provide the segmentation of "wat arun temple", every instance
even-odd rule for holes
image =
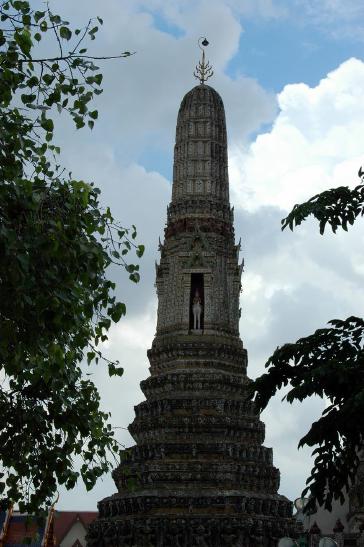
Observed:
[[[99,518],[89,527],[88,547],[275,547],[280,537],[294,535],[291,501],[278,493],[280,472],[273,464],[272,449],[264,446],[265,428],[250,397],[249,388],[251,381],[247,375],[247,352],[239,335],[241,279],[244,264],[239,259],[240,247],[235,240],[233,214],[229,199],[227,140],[224,106],[220,95],[205,82],[212,72],[204,53],[195,73],[201,82],[183,97],[178,114],[174,155],[172,199],[168,207],[164,241],[160,245],[160,262],[156,267],[158,310],[156,335],[149,351],[150,376],[140,384],[146,399],[135,407],[136,417],[128,429],[136,444],[126,451],[124,461],[112,472],[118,492],[99,502]]]

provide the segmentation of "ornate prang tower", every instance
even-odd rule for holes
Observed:
[[[137,444],[127,450],[125,459],[112,474],[119,492],[99,502],[99,517],[90,528],[87,546],[180,547],[276,547],[278,538],[288,534],[293,528],[291,502],[277,493],[280,473],[272,464],[272,449],[264,447],[264,427],[248,394],[247,353],[239,336],[239,299],[243,266],[238,260],[240,247],[234,240],[233,213],[229,201],[227,142],[224,107],[219,94],[205,83],[212,71],[203,54],[195,74],[201,82],[184,96],[178,113],[174,162],[172,200],[168,208],[164,243],[160,245],[161,259],[156,268],[156,283],[158,298],[158,318],[156,335],[148,354],[151,375],[140,384],[147,400],[135,406],[136,417],[128,429]],[[202,46],[209,45],[205,38]]]

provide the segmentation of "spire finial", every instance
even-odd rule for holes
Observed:
[[[202,58],[196,66],[196,70],[194,71],[194,75],[200,82],[201,85],[206,81],[213,75],[213,71],[211,66],[209,62],[205,63],[205,52],[204,48],[210,44],[206,38],[207,37],[200,37],[198,41],[199,46],[202,51]]]

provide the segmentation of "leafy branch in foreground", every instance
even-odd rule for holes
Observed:
[[[323,234],[328,223],[331,227],[334,234],[339,226],[347,232],[348,225],[353,225],[357,218],[364,215],[364,184],[362,180],[363,174],[361,167],[358,174],[362,182],[353,189],[346,187],[340,187],[328,190],[314,196],[304,203],[295,205],[289,215],[281,221],[283,230],[288,226],[292,231],[294,227],[299,225],[312,214],[319,222],[320,233]]]
[[[299,447],[306,445],[313,447],[318,445],[313,452],[315,456],[314,466],[303,494],[311,493],[310,509],[314,509],[316,501],[330,510],[333,497],[344,501],[343,491],[355,480],[355,473],[358,463],[358,454],[363,442],[363,420],[358,418],[364,415],[364,319],[351,317],[344,321],[332,320],[329,328],[319,329],[312,335],[277,349],[267,362],[268,371],[255,381],[256,403],[260,411],[266,407],[270,399],[282,387],[291,385],[285,398],[288,402],[301,401],[313,395],[327,398],[330,403],[319,420],[313,423],[309,431],[299,442]]]
[[[329,328],[319,329],[312,335],[276,349],[265,365],[268,371],[255,381],[252,386],[258,410],[263,410],[278,390],[285,386],[291,386],[285,398],[288,402],[301,401],[313,395],[325,397],[329,403],[318,421],[314,422],[308,432],[299,442],[299,447],[306,445],[315,448],[313,452],[314,464],[302,495],[309,494],[310,499],[304,510],[313,512],[318,504],[330,510],[334,498],[343,502],[345,493],[355,481],[359,460],[358,456],[364,445],[364,319],[356,317],[350,317],[345,320],[329,320]],[[352,190],[346,187],[331,189],[315,196],[305,203],[295,206],[288,216],[282,220],[282,230],[288,226],[291,230],[312,215],[319,221],[321,235],[328,223],[335,233],[339,226],[346,230],[364,211],[364,187],[362,183]],[[362,180],[363,173],[361,168],[358,174]]]
[[[1,463],[0,500],[2,509],[17,501],[22,511],[37,512],[51,500],[60,483],[72,489],[80,474],[89,490],[98,478],[110,468],[110,455],[118,458],[119,448],[107,414],[100,410],[100,398],[94,383],[83,375],[81,363],[85,357],[89,364],[102,358],[107,364],[110,375],[121,375],[123,371],[118,362],[107,360],[100,351],[100,343],[107,341],[109,327],[126,313],[125,303],[117,302],[113,292],[116,285],[107,278],[107,268],[112,263],[120,265],[135,283],[139,280],[139,266],[128,261],[128,253],[135,250],[137,257],[142,257],[144,246],[136,244],[136,227],[128,231],[115,221],[109,208],[102,209],[99,202],[100,190],[85,181],[73,179],[59,164],[60,149],[53,142],[56,114],[69,113],[77,128],[87,125],[92,129],[99,112],[91,107],[94,96],[101,93],[102,75],[84,46],[85,40],[94,40],[102,19],[90,20],[84,28],[73,31],[67,22],[51,11],[48,5],[44,11],[32,10],[28,1],[0,1],[0,348],[0,427]],[[48,57],[38,48],[48,33],[47,48],[53,48]],[[82,461],[80,472],[74,470],[75,457]],[[117,57],[127,57],[131,53],[125,52]]]

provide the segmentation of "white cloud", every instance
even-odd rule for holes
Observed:
[[[364,3],[360,0],[327,0],[280,0],[276,0],[277,4],[285,8],[284,16],[296,26],[303,26],[309,29],[314,29],[334,40],[340,41],[344,39],[351,42],[363,42],[363,31]]]
[[[124,162],[138,159],[142,153],[161,151],[171,163],[177,111],[183,95],[198,82],[192,75],[200,56],[200,51],[197,46],[198,38],[208,32],[209,45],[207,53],[214,67],[213,85],[224,94],[229,122],[229,132],[244,139],[253,131],[257,131],[262,124],[271,122],[276,112],[276,102],[274,97],[253,80],[242,76],[236,81],[227,76],[224,72],[229,62],[238,50],[240,37],[243,30],[239,19],[226,2],[201,0],[185,4],[183,1],[168,3],[161,13],[168,12],[173,22],[177,22],[183,32],[180,38],[159,29],[157,21],[159,2],[147,2],[110,0],[101,7],[104,24],[90,50],[110,54],[125,50],[136,51],[135,55],[127,59],[102,64],[105,93],[98,98],[100,114],[97,130],[102,134],[110,146],[117,150],[119,159]],[[63,0],[62,11],[73,21],[85,21],[84,4]],[[94,0],[89,0],[87,7],[88,14],[98,14],[100,10],[99,3]]]
[[[276,19],[286,17],[288,13],[288,6],[285,6],[284,3],[273,0],[229,0],[229,5],[244,17],[260,17],[264,19]]]
[[[361,97],[364,87],[364,63],[355,59],[350,59],[328,75],[314,89],[302,84],[286,86],[278,97],[280,111],[270,131],[260,136],[246,149],[234,146],[230,156],[232,194],[236,213],[236,234],[244,233],[246,266],[247,273],[243,278],[241,334],[250,356],[249,375],[255,377],[263,372],[266,360],[278,345],[298,339],[325,325],[329,319],[362,314],[364,299],[361,288],[364,281],[362,219],[347,233],[319,235],[317,224],[309,220],[293,232],[280,232],[280,220],[295,203],[307,199],[321,190],[340,185],[356,185],[358,181],[356,173],[363,159],[362,136],[364,132],[364,115]],[[275,462],[281,471],[282,492],[292,499],[299,495],[311,467],[310,450],[296,451],[297,443],[322,410],[324,403],[316,399],[288,407],[286,403],[280,403],[281,393],[272,400],[263,416],[267,432],[266,444],[274,446]]]
[[[252,209],[265,205],[274,205],[286,209],[326,188],[357,183],[356,174],[363,157],[362,138],[364,127],[364,105],[362,99],[362,92],[364,85],[364,64],[356,59],[350,59],[332,72],[314,88],[301,84],[287,85],[278,96],[280,111],[271,131],[258,136],[245,153],[236,147],[232,149],[230,157],[232,194],[235,194],[235,201],[245,207]]]
[[[329,22],[341,20],[342,21],[356,21],[358,17],[362,17],[364,14],[364,7],[361,0],[346,0],[345,3],[340,0],[296,0],[296,4],[298,4],[312,17],[316,20],[323,22]]]
[[[134,405],[144,399],[139,386],[140,382],[148,376],[148,361],[146,353],[152,342],[155,330],[155,321],[156,311],[155,302],[145,306],[144,311],[137,316],[122,319],[119,324],[111,328],[109,340],[104,346],[103,350],[105,355],[112,359],[119,359],[120,363],[124,368],[124,374],[121,378],[115,377],[110,379],[107,372],[107,367],[101,363],[91,367],[92,377],[100,392],[103,410],[111,413],[110,422],[115,430],[115,436],[122,445],[129,446],[135,443],[127,430],[128,425],[134,420]],[[110,473],[99,480],[91,492],[87,492],[81,480],[79,480],[76,489],[67,492],[64,488],[60,488],[60,499],[57,505],[58,509],[69,510],[96,510],[97,502],[115,492],[116,488],[112,477]]]

